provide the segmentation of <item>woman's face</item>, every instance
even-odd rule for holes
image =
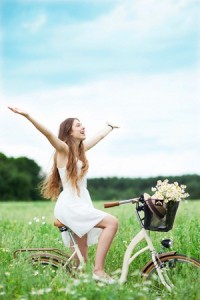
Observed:
[[[74,139],[76,139],[80,141],[85,140],[86,137],[85,132],[85,128],[79,120],[75,119],[72,126],[72,130],[71,135],[72,135]]]

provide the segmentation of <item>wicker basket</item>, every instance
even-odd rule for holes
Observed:
[[[177,202],[173,201],[169,201],[165,206],[166,212],[165,216],[162,218],[160,218],[150,210],[149,206],[145,203],[144,204],[144,224],[143,224],[145,229],[153,231],[157,231],[166,232],[172,229],[174,222],[177,210],[180,202],[178,200]]]

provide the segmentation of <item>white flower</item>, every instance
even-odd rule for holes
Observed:
[[[0,248],[1,251],[2,249],[2,252],[9,252],[11,251],[7,248]]]
[[[152,191],[155,192],[152,196],[152,198],[157,199],[164,200],[166,203],[172,200],[173,201],[180,201],[180,200],[188,197],[190,195],[187,193],[185,193],[185,189],[186,187],[185,185],[181,185],[179,186],[178,182],[173,182],[175,183],[170,184],[168,179],[165,179],[163,182],[160,180],[157,181],[157,183],[156,187],[154,187],[153,186]]]
[[[5,272],[6,277],[7,276],[10,276],[10,273],[9,272]]]
[[[46,288],[43,290],[47,293],[51,292],[52,290],[52,288]]]
[[[34,274],[34,276],[37,276],[39,273],[39,271],[35,271]]]
[[[75,286],[79,285],[80,284],[80,280],[78,279],[74,279],[73,284]]]
[[[116,270],[112,272],[112,276],[113,275],[121,274],[121,269],[119,268],[120,269],[116,269]]]
[[[66,292],[66,288],[60,288],[56,291],[61,292]]]
[[[105,286],[105,283],[101,282],[98,282],[98,286],[101,287]]]

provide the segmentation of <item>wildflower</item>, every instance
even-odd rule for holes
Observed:
[[[52,288],[46,288],[44,289],[45,293],[48,293],[52,291]]]
[[[30,221],[27,223],[30,225],[33,223]]]
[[[31,295],[43,295],[44,293],[48,293],[52,291],[52,289],[50,288],[43,288],[45,289],[33,290],[31,291]]]
[[[121,269],[119,269],[121,268],[117,269],[111,273],[113,274],[111,275],[116,275],[121,273]]]
[[[142,289],[142,290],[147,292],[148,290],[149,292],[149,288],[144,286]]]
[[[9,272],[5,272],[6,277],[7,276],[10,276],[10,273]]]
[[[59,287],[58,292],[66,292],[66,288],[60,288]]]
[[[78,279],[74,279],[73,284],[75,286],[79,285],[80,284],[80,280]]]
[[[71,291],[70,294],[72,295],[74,295],[78,292],[74,291]]]
[[[11,251],[7,248],[0,248],[1,251],[2,249],[2,252],[9,252]]]
[[[141,270],[136,270],[130,275],[133,276],[139,276],[141,274],[140,271]]]
[[[102,282],[98,282],[98,286],[101,287],[105,286],[106,285]]]
[[[154,187],[153,186],[152,191],[155,192],[152,197],[153,198],[163,200],[167,203],[169,201],[179,201],[188,197],[190,195],[187,193],[185,193],[185,190],[186,186],[184,185],[178,185],[178,182],[175,182],[171,184],[169,182],[166,178],[163,182],[160,180],[157,181],[157,183],[156,187]]]
[[[42,220],[46,219],[45,218],[45,216],[42,216]]]
[[[143,283],[143,285],[151,285],[153,283],[149,280],[145,280]]]
[[[39,271],[35,271],[34,274],[34,276],[37,276],[39,273]]]
[[[89,275],[85,273],[81,273],[79,277],[82,278],[87,278],[85,279],[89,278]]]
[[[31,293],[31,295],[43,295],[44,294],[44,290],[42,289],[39,290],[35,291],[37,290],[32,290]]]

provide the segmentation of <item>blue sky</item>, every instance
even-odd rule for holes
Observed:
[[[18,156],[25,155],[36,160],[45,172],[50,166],[53,151],[44,138],[37,133],[34,128],[19,116],[13,115],[6,108],[8,104],[26,109],[57,134],[58,126],[63,119],[72,116],[78,116],[86,126],[88,138],[103,127],[106,121],[113,121],[120,125],[120,129],[113,132],[89,153],[90,166],[89,177],[110,176],[145,177],[149,176],[199,173],[200,161],[199,157],[200,143],[198,137],[199,127],[199,48],[199,28],[197,19],[198,9],[198,1],[194,0],[100,0],[65,0],[61,1],[45,0],[3,0],[1,4],[1,27],[0,31],[1,51],[1,95],[0,125],[2,129],[0,137],[0,150],[9,156]]]

